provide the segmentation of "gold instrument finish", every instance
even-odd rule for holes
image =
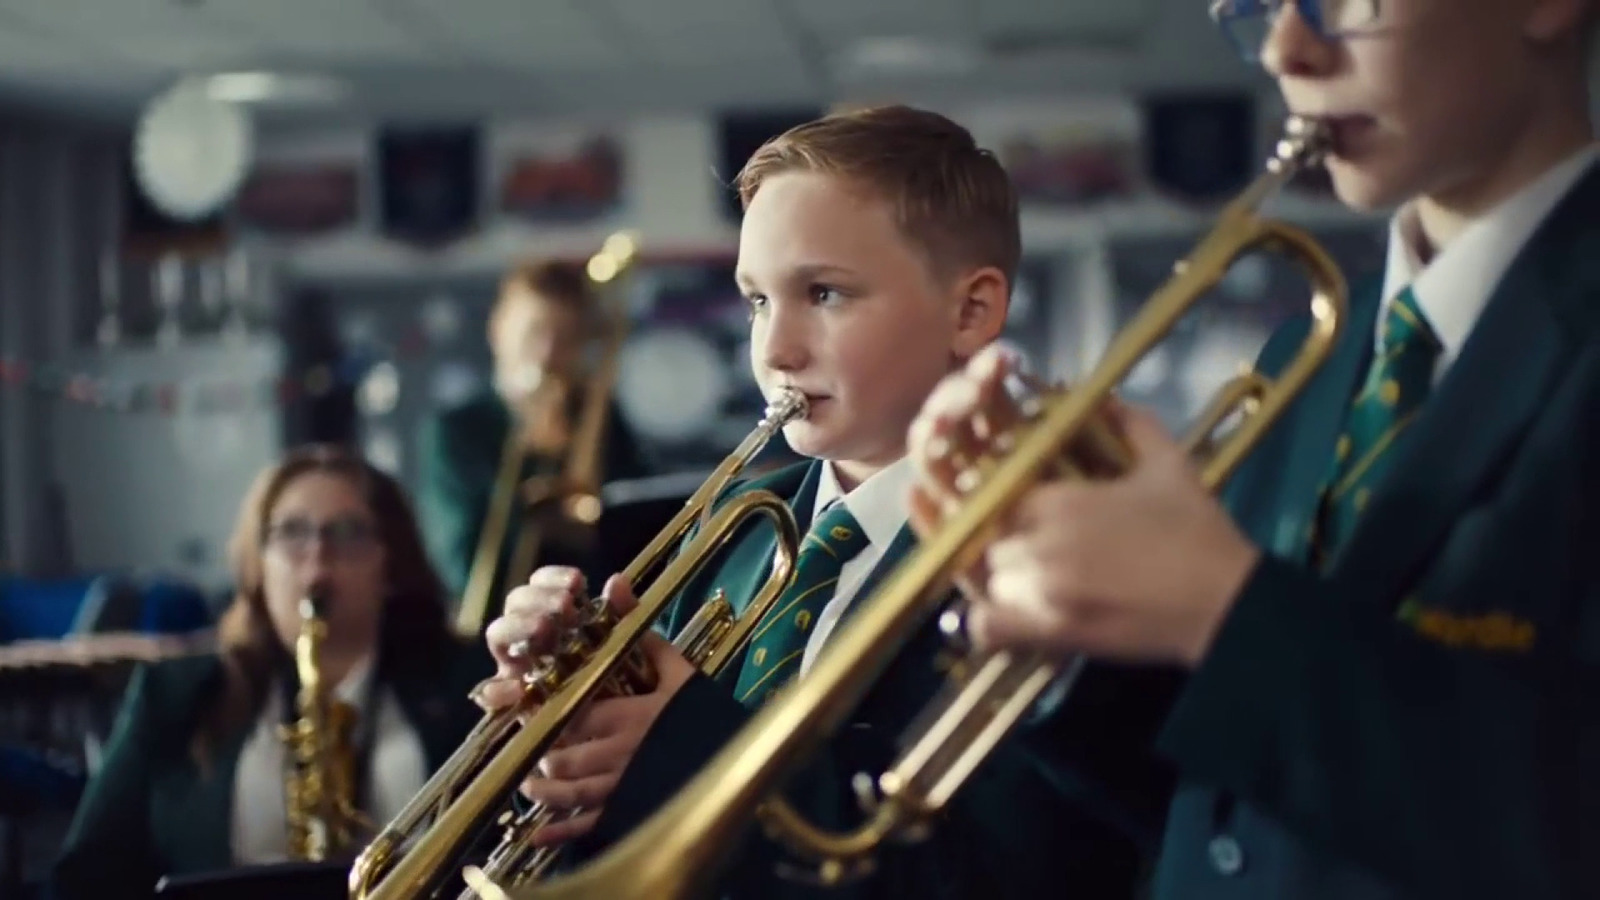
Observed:
[[[520,813],[506,812],[501,818],[502,838],[483,866],[469,866],[465,871],[468,884],[457,900],[474,900],[478,895],[473,885],[487,882],[499,885],[519,886],[542,879],[561,852],[559,846],[534,847],[530,840],[539,829],[582,810],[563,810],[535,804]],[[730,654],[717,652],[719,647],[725,648],[727,635],[733,630],[737,616],[723,592],[719,590],[698,609],[673,643],[689,662],[710,677],[717,677]],[[658,676],[640,654],[624,662],[624,672],[601,693],[607,696],[636,695],[653,691]],[[586,612],[586,619],[577,642],[589,654],[616,620],[608,606],[599,598],[592,599]],[[576,654],[567,653],[565,658],[576,658]]]
[[[808,409],[802,394],[786,390],[768,408],[765,416],[623,572],[637,590],[665,560],[662,571],[638,594],[637,608],[617,619],[598,598],[585,603],[585,620],[526,676],[524,698],[513,707],[484,716],[464,743],[359,857],[350,874],[350,896],[372,900],[433,896],[449,875],[462,870],[462,853],[510,802],[512,793],[579,710],[598,697],[652,688],[655,674],[636,646],[689,580],[753,518],[766,517],[777,534],[777,550],[768,578],[739,617],[725,601],[705,604],[679,637],[679,647],[706,672],[717,672],[742,650],[758,623],[792,581],[800,536],[796,521],[784,498],[765,490],[744,491],[711,512],[713,503],[726,487],[786,424],[804,417]],[[548,855],[532,853],[523,844],[535,828],[554,820],[556,812],[535,807],[524,819],[500,819],[508,834],[484,869],[470,869],[471,881],[493,885],[490,874],[512,881],[535,875],[548,864]],[[674,554],[682,540],[698,526],[694,539]],[[534,872],[517,868],[526,861]]]
[[[299,682],[295,722],[279,728],[290,761],[286,782],[286,812],[289,857],[302,861],[324,861],[352,850],[373,830],[370,821],[355,807],[356,763],[352,741],[356,713],[352,707],[333,698],[321,665],[321,651],[327,635],[324,601],[314,594],[301,600],[302,626],[296,642],[295,659]]]
[[[959,666],[949,694],[925,712],[899,760],[878,781],[859,775],[868,819],[851,833],[826,832],[805,821],[777,795],[781,786],[843,723],[920,625],[936,612],[954,577],[977,560],[996,524],[1036,483],[1049,478],[1113,477],[1132,463],[1128,448],[1103,417],[1102,406],[1129,372],[1220,279],[1239,257],[1255,248],[1285,254],[1302,268],[1312,285],[1310,331],[1298,355],[1275,382],[1253,371],[1239,377],[1205,414],[1191,446],[1205,451],[1200,477],[1211,490],[1219,486],[1308,382],[1332,349],[1344,318],[1346,286],[1336,264],[1309,234],[1257,216],[1258,207],[1300,169],[1319,161],[1327,139],[1319,126],[1293,119],[1265,172],[1222,211],[1220,220],[1111,344],[1099,366],[1074,390],[1041,400],[1014,432],[999,437],[996,456],[979,461],[960,484],[966,499],[855,613],[819,656],[808,675],[782,688],[684,789],[609,851],[576,871],[545,883],[501,890],[479,886],[485,900],[543,900],[604,897],[613,900],[673,900],[703,895],[712,888],[742,830],[756,820],[813,865],[820,881],[835,883],[870,871],[872,853],[886,841],[917,840],[972,771],[1057,677],[1071,677],[1056,660],[1005,653],[973,658]],[[1239,423],[1222,438],[1210,433],[1234,418]]]
[[[530,419],[538,420],[537,409],[555,409],[564,418],[572,385],[563,375],[545,378],[524,410],[516,410],[501,451],[500,462],[455,624],[458,634],[471,639],[481,638],[497,595],[522,583],[532,572],[542,544],[553,537],[580,542],[589,540],[602,512],[600,493],[609,409],[619,371],[621,349],[627,338],[627,314],[621,308],[605,311],[598,363],[587,381],[576,424],[536,429],[534,448],[529,445]],[[630,233],[612,234],[585,267],[590,281],[600,289],[610,285],[634,266],[638,247]],[[522,477],[530,450],[563,460],[558,472]],[[500,565],[507,536],[514,533],[516,538],[504,567]]]

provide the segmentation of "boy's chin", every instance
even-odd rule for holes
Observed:
[[[1378,213],[1398,205],[1407,199],[1405,188],[1387,172],[1373,164],[1355,164],[1338,160],[1329,160],[1327,167],[1334,192],[1341,204],[1359,213]]]
[[[824,424],[803,421],[786,426],[784,436],[791,450],[805,458],[834,461],[862,459],[863,435],[845,433]]]
[[[830,450],[833,443],[829,431],[809,421],[802,420],[785,426],[783,430],[784,439],[795,453],[812,458],[830,458]]]

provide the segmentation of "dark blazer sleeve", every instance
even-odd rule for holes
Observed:
[[[1032,718],[1017,727],[1017,749],[1035,759],[1043,771],[1079,804],[1138,843],[1148,853],[1158,850],[1176,782],[1176,769],[1154,751],[1155,741],[1183,683],[1184,674],[1175,668],[1134,666],[1090,662],[1064,692],[1048,694]]]
[[[1254,572],[1166,724],[1160,744],[1189,779],[1231,789],[1312,840],[1388,875],[1420,897],[1599,897],[1600,835],[1594,834],[1597,794],[1593,772],[1600,690],[1594,659],[1524,658],[1516,660],[1423,639],[1400,626],[1382,604],[1363,603],[1291,564],[1269,557]],[[1588,609],[1600,608],[1600,593],[1592,579],[1583,601]]]
[[[793,875],[796,859],[754,822],[726,853],[715,895],[732,900],[858,900],[889,898],[933,900],[1050,896],[1069,884],[1078,895],[1106,900],[1131,897],[1139,862],[1131,844],[1101,823],[1080,813],[1012,751],[1002,750],[985,765],[923,840],[906,844],[889,842],[874,853],[872,870],[861,880],[828,889]],[[595,830],[571,848],[580,863],[623,837],[681,789],[748,721],[751,714],[725,686],[698,674],[666,705],[601,814]],[[785,787],[784,794],[802,816],[827,828],[846,827],[861,820],[851,785],[856,773],[880,771],[900,733],[852,722],[835,735]]]
[[[107,744],[102,767],[88,783],[51,874],[49,894],[58,900],[100,900],[150,897],[163,870],[150,835],[150,760],[160,737],[159,711],[152,695],[150,670],[142,667],[134,671]]]
[[[418,503],[419,520],[433,560],[447,586],[457,595],[465,589],[476,549],[482,519],[488,503],[488,487],[471,479],[466,443],[474,437],[462,434],[463,426],[448,415],[434,418],[424,426],[420,439]]]
[[[673,697],[651,729],[602,814],[594,832],[573,848],[578,858],[587,858],[625,836],[687,783],[747,722],[751,713],[736,700],[728,688],[703,675],[696,675]],[[782,882],[779,872],[789,856],[757,827],[750,827],[734,846],[726,848],[725,868],[717,885],[717,896],[725,898],[769,898],[805,896],[803,884]],[[796,781],[805,788],[791,787],[787,795],[807,818],[817,817],[818,809],[803,797],[817,798],[816,790],[833,790],[828,783],[833,766],[832,748],[825,748]],[[939,897],[931,879],[918,891],[886,890],[881,880],[868,885],[872,897]],[[854,892],[829,892],[830,897],[854,897]]]

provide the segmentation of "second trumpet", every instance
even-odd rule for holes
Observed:
[[[741,493],[712,513],[713,504],[731,482],[784,425],[806,416],[804,395],[787,390],[772,403],[760,423],[702,484],[673,519],[624,570],[630,582],[642,590],[635,610],[617,619],[599,602],[587,611],[585,624],[563,638],[561,646],[525,679],[523,698],[511,708],[484,716],[460,748],[358,858],[350,874],[350,895],[357,900],[394,900],[434,896],[465,863],[461,856],[508,808],[514,790],[583,706],[600,696],[649,690],[654,674],[635,647],[683,587],[752,517],[766,517],[777,533],[777,554],[764,585],[739,617],[727,604],[708,603],[683,630],[678,647],[703,670],[715,673],[741,650],[758,622],[792,581],[799,540],[798,526],[784,499],[764,489]],[[487,864],[496,882],[515,884],[536,877],[549,858],[524,843],[535,828],[553,818],[554,812],[536,808],[520,816],[500,819],[509,828]],[[665,562],[658,576],[647,583],[646,578]],[[677,550],[692,530],[694,538]]]

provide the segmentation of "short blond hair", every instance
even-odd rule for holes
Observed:
[[[746,209],[766,178],[788,171],[820,172],[849,179],[882,196],[895,207],[897,222],[904,234],[924,251],[937,271],[955,268],[995,266],[1012,282],[1020,263],[1021,243],[1017,194],[1014,185],[993,152],[979,147],[969,130],[941,114],[902,105],[890,105],[836,113],[793,128],[765,143],[754,153],[735,179],[742,206]]]

